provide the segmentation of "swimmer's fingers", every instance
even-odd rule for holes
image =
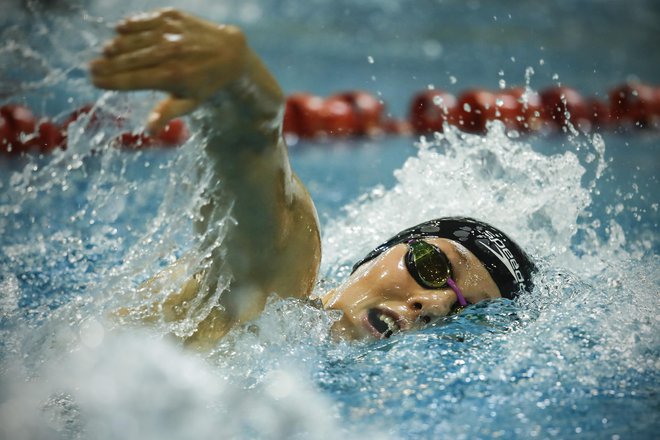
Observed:
[[[121,34],[128,34],[156,29],[170,21],[176,21],[184,19],[187,15],[180,11],[169,8],[168,8],[155,11],[137,14],[121,21],[116,26],[117,32]]]
[[[158,66],[125,72],[120,72],[107,75],[95,74],[92,75],[92,81],[94,85],[102,89],[123,91],[144,90],[164,90],[176,93],[170,85],[176,81],[176,77],[180,75],[179,70],[175,66],[165,69],[161,66]]]
[[[158,131],[171,119],[188,113],[224,87],[241,77],[250,66],[248,62],[251,53],[243,33],[237,27],[218,25],[173,10],[163,11],[135,16],[118,25],[117,29],[119,33],[106,47],[102,56],[91,63],[91,80],[99,88],[118,91],[157,90],[170,93],[171,97],[158,105],[149,117],[148,128],[152,131]]]
[[[151,133],[156,133],[163,129],[169,121],[177,117],[182,116],[191,112],[201,103],[197,100],[193,99],[179,99],[171,97],[162,101],[158,104],[156,106],[149,115],[147,127]]]
[[[147,31],[138,33],[126,35],[121,35],[115,38],[105,45],[103,50],[103,54],[108,57],[114,57],[122,54],[131,52],[159,44],[166,40],[166,38],[161,32],[153,31]]]
[[[120,90],[156,89],[169,92],[180,98],[205,99],[245,73],[249,50],[244,34],[235,26],[217,25],[172,9],[168,9],[134,16],[117,25],[118,34],[106,47],[102,57],[92,62],[91,66],[93,83],[102,88]]]
[[[177,52],[182,52],[179,46],[170,45],[162,47],[140,49],[127,53],[112,57],[105,57],[97,59],[91,62],[90,67],[92,75],[97,76],[105,76],[147,68],[158,66],[176,58]]]

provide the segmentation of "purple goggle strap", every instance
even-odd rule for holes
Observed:
[[[459,303],[461,307],[466,307],[468,304],[460,289],[452,278],[448,278],[447,283],[452,290],[453,290],[457,297]]]

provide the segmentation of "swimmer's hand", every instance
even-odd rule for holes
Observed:
[[[191,112],[220,90],[258,68],[256,58],[248,46],[244,35],[237,27],[217,24],[200,19],[174,9],[165,9],[154,12],[138,14],[119,22],[116,28],[118,35],[105,45],[101,57],[92,61],[90,66],[92,82],[97,86],[104,89],[125,91],[150,89],[167,92],[171,95],[156,105],[149,116],[148,129],[152,132],[158,132],[171,119]],[[260,81],[259,75],[251,81]]]

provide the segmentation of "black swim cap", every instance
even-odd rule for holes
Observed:
[[[536,269],[534,264],[524,251],[517,244],[501,231],[487,224],[471,218],[457,217],[446,217],[428,221],[402,231],[373,250],[365,257],[353,266],[353,272],[363,264],[375,258],[395,245],[414,239],[429,237],[444,238],[458,242],[470,251],[483,263],[498,287],[502,296],[511,299],[515,298],[522,290],[531,291],[533,287],[532,280],[532,274]]]

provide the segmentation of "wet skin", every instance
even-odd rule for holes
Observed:
[[[267,298],[273,293],[283,296],[304,297],[312,293],[319,267],[321,251],[318,221],[313,203],[307,191],[291,170],[281,129],[284,95],[275,79],[248,44],[245,36],[237,27],[214,24],[172,8],[128,17],[116,26],[117,35],[107,43],[99,57],[90,63],[91,80],[99,88],[118,91],[157,90],[168,95],[151,110],[147,125],[150,131],[159,131],[170,119],[204,108],[197,116],[204,143],[204,150],[217,187],[209,187],[209,194],[223,190],[233,197],[232,217],[237,225],[228,231],[222,246],[241,251],[225,253],[221,247],[201,249],[208,260],[175,292],[146,305],[153,313],[136,315],[148,320],[187,320],[187,314],[166,313],[189,303],[200,294],[210,299],[217,283],[217,273],[226,266],[232,270],[232,285],[211,308],[184,343],[199,349],[209,349],[234,325],[253,319],[262,311]],[[325,308],[344,311],[343,316],[332,329],[349,339],[386,337],[395,331],[413,329],[428,321],[449,314],[457,297],[450,288],[431,290],[418,285],[408,272],[403,261],[407,245],[398,245],[362,267],[341,286],[322,299]],[[485,268],[471,253],[457,243],[443,239],[427,239],[446,253],[453,267],[455,280],[469,303],[500,297],[500,292]],[[225,216],[224,205],[211,197],[201,209],[195,227],[197,233],[214,235],[214,221]],[[144,285],[145,299],[158,298],[159,283],[149,281]],[[180,261],[153,278],[158,281],[181,271]],[[127,316],[133,313],[127,308],[116,315]]]
[[[322,297],[324,308],[343,311],[343,317],[333,325],[333,331],[347,339],[378,338],[389,337],[392,333],[419,328],[435,319],[448,315],[457,303],[457,296],[451,288],[431,289],[420,286],[409,273],[404,262],[404,257],[407,251],[407,245],[399,244],[362,266],[345,281],[341,286]],[[453,277],[468,302],[473,304],[486,299],[501,297],[500,291],[485,267],[473,254],[457,242],[439,238],[427,238],[426,241],[439,247],[448,257],[453,269]]]

